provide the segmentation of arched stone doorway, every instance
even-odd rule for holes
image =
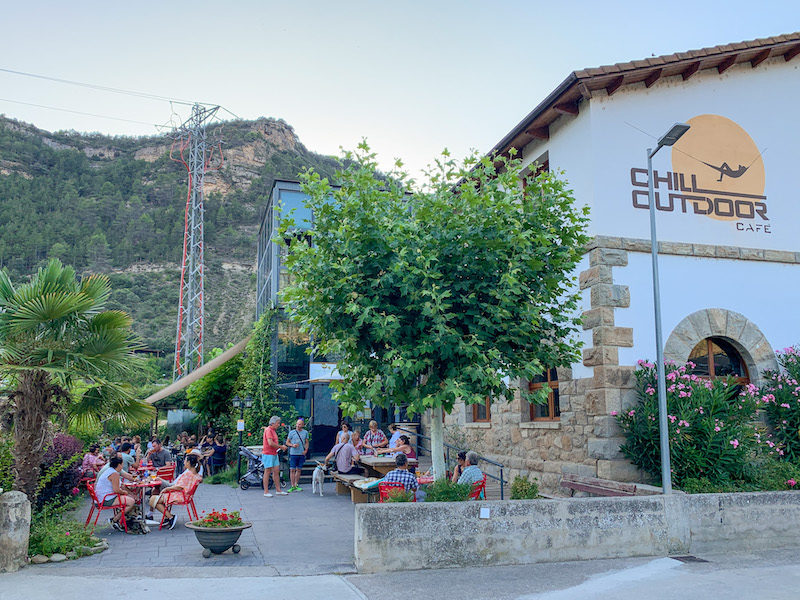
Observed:
[[[760,329],[751,321],[739,313],[724,309],[714,308],[700,310],[684,318],[671,333],[665,345],[664,352],[665,359],[681,363],[687,362],[689,355],[698,343],[707,338],[716,337],[725,339],[737,350],[745,362],[752,383],[758,385],[762,384],[762,373],[766,370],[778,371],[779,367],[773,349]]]

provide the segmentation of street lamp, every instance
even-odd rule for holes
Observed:
[[[232,403],[234,408],[240,408],[240,418],[237,424],[237,428],[239,436],[239,447],[241,447],[243,443],[242,439],[244,427],[244,408],[251,408],[253,404],[253,399],[249,396],[242,400],[236,395],[233,399]],[[241,478],[241,454],[238,452],[237,467],[237,483]]]
[[[662,146],[671,146],[690,129],[690,125],[683,123],[675,123],[671,129],[658,140],[656,148],[647,150],[649,208],[650,214],[651,246],[655,323],[658,407],[662,475],[662,488],[664,494],[672,494],[671,467],[667,419],[666,391],[663,352],[661,314],[658,263],[658,246],[656,230],[656,214],[652,158]]]

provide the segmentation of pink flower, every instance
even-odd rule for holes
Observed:
[[[668,415],[668,420],[669,418],[670,422],[675,423],[675,422],[677,419],[677,417],[672,415]]]
[[[70,535],[70,532],[66,531],[68,532],[65,532],[65,535],[68,536]]]
[[[721,428],[718,426],[717,425],[714,429],[715,432],[717,432],[721,431]]]
[[[731,440],[730,443],[734,448],[734,449],[738,448],[739,444],[738,438],[733,440]]]
[[[616,411],[611,411],[610,415],[615,417],[616,416],[618,415],[618,412]]]
[[[71,491],[71,494],[74,496],[78,495],[80,492],[79,488],[78,487],[74,487]]]
[[[631,417],[635,415],[635,410],[632,410],[628,412],[628,416],[632,416]]]
[[[790,487],[794,487],[797,483],[793,478],[788,480],[787,480],[786,484],[790,486]]]

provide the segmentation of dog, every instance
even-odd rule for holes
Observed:
[[[139,505],[137,503],[126,516],[127,524],[127,533],[135,535],[145,535],[150,533],[150,529],[142,517]]]
[[[317,461],[317,465],[313,472],[312,479],[312,494],[316,493],[318,486],[319,490],[319,494],[322,498],[323,494],[323,487],[324,479],[328,471],[328,467]]]

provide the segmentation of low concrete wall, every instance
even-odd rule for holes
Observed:
[[[746,549],[800,546],[800,492],[769,492],[764,493],[718,494],[542,500],[402,504],[398,503],[356,505],[355,528],[355,553],[357,570],[362,573],[467,566],[509,565],[619,557],[652,556]],[[481,509],[488,509],[488,518],[481,518]]]
[[[26,495],[20,492],[13,491],[0,494],[0,572],[14,572],[26,564],[31,520],[31,505]]]

